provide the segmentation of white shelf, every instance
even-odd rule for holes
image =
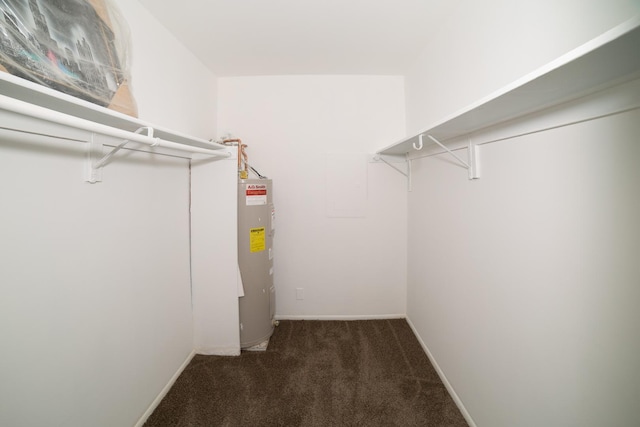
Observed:
[[[405,155],[414,151],[420,135],[430,135],[442,142],[467,135],[485,128],[511,120],[580,98],[615,85],[637,78],[640,74],[640,17],[636,17],[605,33],[530,74],[453,115],[415,134],[379,150],[377,154],[392,155]],[[425,145],[430,140],[423,138]]]
[[[211,142],[204,139],[194,137],[145,122],[141,120],[100,106],[9,74],[4,72],[0,72],[0,94],[16,100],[25,102],[31,105],[49,110],[115,129],[128,132],[133,132],[142,127],[153,128],[153,137],[169,142],[184,146],[202,148],[210,150],[222,150],[228,148],[223,145]]]

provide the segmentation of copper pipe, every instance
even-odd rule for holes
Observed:
[[[244,149],[243,147],[247,147],[247,145],[242,143],[241,139],[237,138],[235,139],[225,139],[221,142],[224,144],[235,143],[237,143],[238,150],[237,155],[238,161],[238,165],[237,167],[238,171],[242,171],[242,160]],[[244,154],[245,160],[246,163],[246,154]],[[245,169],[246,171],[246,166]]]
[[[248,172],[248,156],[245,150],[245,148],[248,146],[245,144],[240,144],[241,149],[241,153],[244,160],[244,171],[247,172]]]

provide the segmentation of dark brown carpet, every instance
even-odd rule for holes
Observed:
[[[160,426],[384,426],[468,426],[452,400],[407,323],[404,319],[392,320],[342,321],[281,321],[270,341],[267,352],[243,352],[240,357],[195,356],[146,423],[145,427]]]

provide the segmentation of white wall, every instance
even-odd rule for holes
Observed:
[[[301,318],[396,316],[405,314],[406,252],[406,178],[384,164],[366,164],[366,155],[390,140],[404,136],[403,78],[399,77],[355,76],[277,76],[264,77],[219,78],[219,133],[230,132],[248,144],[249,161],[258,171],[274,180],[274,201],[276,209],[276,232],[274,240],[274,278],[276,289],[276,313],[278,317]],[[363,165],[363,173],[343,182],[346,189],[354,189],[356,179],[362,186],[352,194],[358,198],[365,190],[364,217],[350,218],[327,217],[326,197],[341,198],[350,192],[327,186],[327,155],[333,165],[344,162],[354,170]],[[296,300],[296,288],[304,288],[304,300]]]
[[[640,149],[637,143],[640,110],[481,147],[482,179],[468,182],[465,171],[441,156],[413,161],[414,185],[409,204],[409,259],[408,316],[477,426],[636,426],[640,420],[637,403],[640,378],[637,362],[640,342],[636,329],[640,316],[636,306],[640,298],[640,268],[637,261],[640,237],[637,219],[640,215],[639,174]]]
[[[0,425],[17,426],[74,425],[133,426],[193,351],[193,320],[190,283],[189,186],[189,160],[122,150],[105,169],[102,183],[92,185],[83,182],[84,144],[50,140],[3,131],[0,137],[0,179],[3,199],[0,217],[0,340],[3,350],[0,359]],[[135,2],[118,0],[125,18],[129,21],[133,36],[133,88],[143,120],[206,138],[215,136],[215,78]],[[2,121],[5,126],[9,117],[3,112]]]
[[[131,65],[132,75],[132,88],[138,107],[140,118],[149,122],[205,139],[214,138],[216,133],[216,98],[217,78],[197,58],[175,39],[138,1],[122,0],[113,0],[130,26],[132,45]]]
[[[457,13],[451,14],[428,40],[422,53],[406,75],[407,129],[410,134],[425,128],[518,79],[619,24],[634,14],[640,13],[640,3],[636,0],[556,0],[528,1],[492,0],[481,1],[463,0]]]
[[[239,348],[236,276],[237,257],[235,228],[236,220],[236,169],[230,161],[195,161],[191,170],[192,230],[192,268],[194,319],[194,345],[197,353],[214,354],[239,354]],[[119,0],[121,11],[135,17],[135,24],[131,24],[132,39],[135,43],[132,60],[133,80],[132,84],[138,105],[140,118],[205,139],[216,138],[217,78],[198,60],[188,51],[137,2]]]
[[[194,319],[194,348],[199,354],[240,355],[239,316],[237,278],[237,158],[223,160],[197,159],[192,160],[191,176],[192,180],[191,195],[192,282]]]
[[[104,171],[104,182],[93,185],[83,182],[83,146],[70,142],[43,142],[43,138],[26,140],[4,132],[0,146],[0,175],[3,182],[3,208],[0,214],[1,233],[0,254],[0,334],[3,350],[0,366],[0,424],[16,426],[61,425],[132,425],[192,351],[192,326],[189,286],[189,239],[188,194],[189,178],[186,160],[171,158],[153,158],[141,153],[118,156]]]
[[[636,426],[640,421],[637,384],[640,380],[635,355],[640,349],[640,342],[632,327],[640,320],[633,303],[639,300],[640,271],[635,260],[640,239],[636,219],[640,213],[640,201],[636,187],[640,177],[635,166],[640,158],[636,139],[639,115],[637,111],[481,146],[482,177],[478,181],[468,182],[466,172],[441,155],[413,161],[413,191],[409,196],[408,293],[408,317],[476,426]],[[408,127],[411,132],[422,129],[624,21],[638,10],[634,2],[494,2],[471,5],[441,30],[441,37],[431,43],[406,78]]]
[[[236,293],[236,234],[230,234],[228,230],[235,230],[236,216],[236,168],[228,163],[234,161],[198,161],[193,164],[191,177],[192,185],[192,241],[193,255],[192,266],[194,322],[194,347],[198,353],[211,354],[239,354],[239,338]],[[217,78],[196,58],[187,50],[137,2],[118,0],[121,11],[135,17],[136,23],[130,25],[135,48],[132,56],[133,88],[141,118],[195,136],[206,139],[216,139]]]

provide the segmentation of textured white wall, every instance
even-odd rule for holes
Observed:
[[[344,317],[400,315],[405,314],[406,252],[406,178],[384,164],[366,164],[363,173],[355,177],[366,187],[365,217],[331,218],[327,216],[326,201],[328,197],[344,201],[343,194],[328,194],[326,162],[340,163],[341,153],[350,161],[358,156],[366,163],[366,156],[387,141],[397,139],[404,134],[404,108],[403,79],[399,77],[351,76],[278,76],[267,77],[219,78],[219,132],[232,132],[248,144],[249,161],[263,174],[273,179],[276,214],[276,232],[274,240],[274,275],[277,297],[277,315],[281,317]],[[296,300],[296,288],[304,288],[304,300]],[[355,189],[356,184],[345,181],[345,188]]]
[[[0,136],[0,179],[3,199],[0,217],[0,340],[3,350],[0,359],[0,424],[15,426],[62,425],[133,426],[193,350],[193,317],[191,309],[189,227],[189,161],[122,150],[105,169],[102,183],[91,185],[83,181],[84,151],[81,144],[20,135],[4,131]],[[135,2],[118,0],[124,17],[129,21],[133,36],[133,87],[143,120],[203,137],[212,137],[215,131],[215,78]]]

